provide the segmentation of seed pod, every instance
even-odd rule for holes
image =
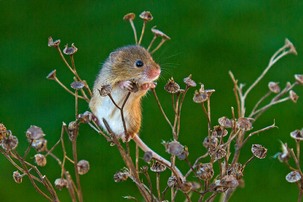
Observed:
[[[89,170],[90,169],[90,165],[88,161],[84,160],[80,160],[77,164],[77,168],[78,174],[82,175],[86,174]]]
[[[66,44],[64,50],[63,48],[63,53],[67,55],[71,55],[75,54],[78,50],[78,49],[74,44],[73,42],[71,46],[72,47],[68,47],[68,44]]]
[[[68,185],[68,183],[66,179],[62,178],[57,178],[54,183],[56,188],[60,190],[62,190],[62,189],[67,187]]]
[[[240,117],[237,122],[237,124],[236,122],[238,128],[244,131],[248,131],[252,129],[252,124],[250,120],[250,119],[242,117]]]
[[[264,159],[266,157],[267,153],[267,149],[261,145],[259,144],[253,144],[251,150],[254,156],[260,159]]]
[[[166,166],[157,161],[155,161],[150,168],[151,171],[158,173],[160,173],[166,170]]]
[[[41,154],[37,154],[33,157],[35,157],[35,161],[37,165],[42,167],[46,165],[47,161],[46,157],[43,155]]]
[[[3,149],[7,151],[14,150],[18,145],[18,141],[17,137],[12,135],[10,131],[8,136],[7,134],[7,136],[3,138],[2,143],[1,145]]]
[[[191,74],[187,77],[183,79],[185,80],[183,80],[185,84],[189,87],[196,87],[196,85],[197,85],[195,81],[191,79],[192,75]]]
[[[196,173],[199,178],[203,180],[210,180],[214,175],[213,165],[210,163],[206,163],[204,164],[199,164],[197,168],[197,172]]]
[[[280,92],[281,90],[279,86],[279,83],[277,82],[269,82],[268,85],[269,90],[274,93],[276,94]]]
[[[174,81],[173,77],[171,77],[165,86],[164,89],[168,92],[172,94],[174,94],[178,92],[179,92],[180,88],[179,84]]]
[[[291,183],[294,183],[299,181],[299,179],[300,181],[302,177],[298,171],[292,171],[286,175],[286,180]]]
[[[20,171],[14,171],[13,174],[13,178],[15,182],[19,184],[23,182],[22,181],[23,176],[18,172]]]
[[[33,141],[31,140],[36,140],[42,138],[44,138],[45,135],[42,129],[41,128],[34,125],[31,125],[29,129],[26,132],[26,136],[29,142]]]
[[[103,87],[102,85],[100,89],[98,89],[100,96],[105,97],[111,93],[112,89],[113,88],[109,85],[104,85]]]
[[[124,169],[122,169],[122,170],[115,173],[114,176],[114,180],[115,182],[119,182],[126,181],[128,179],[129,175],[129,174],[128,170]]]

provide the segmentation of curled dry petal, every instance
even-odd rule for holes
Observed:
[[[288,39],[286,37],[285,41],[285,45],[288,46],[289,50],[289,53],[291,53],[295,55],[297,55],[297,52],[295,47],[292,42]]]
[[[299,129],[292,131],[290,134],[291,137],[297,140],[302,141],[303,139],[303,129],[301,130],[297,130]]]
[[[303,83],[303,75],[301,74],[295,74],[294,76],[296,81],[300,84],[302,85]]]
[[[71,87],[76,90],[77,90],[81,89],[85,86],[83,82],[79,81],[75,81],[71,83]]]
[[[185,84],[189,87],[196,87],[196,85],[197,85],[195,81],[191,79],[192,75],[191,74],[187,77],[183,79],[185,80],[183,80]]]
[[[46,78],[50,80],[56,80],[56,69],[52,71],[47,75],[47,77]]]

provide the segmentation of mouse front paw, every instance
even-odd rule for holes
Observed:
[[[134,92],[138,91],[138,87],[137,86],[134,82],[130,81],[123,81],[119,82],[119,87],[124,90],[131,91],[129,92]]]

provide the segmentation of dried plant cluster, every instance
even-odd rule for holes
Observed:
[[[193,92],[193,102],[201,105],[201,113],[205,115],[208,125],[207,135],[203,140],[199,140],[206,149],[193,163],[188,158],[190,151],[202,151],[186,147],[179,141],[181,121],[181,113],[184,101],[189,92],[198,86],[190,75],[184,79],[182,85],[170,78],[164,88],[171,97],[174,116],[171,121],[166,114],[168,109],[164,109],[158,96],[156,88],[151,89],[160,111],[171,129],[172,136],[171,140],[163,142],[164,150],[170,154],[170,166],[166,166],[160,161],[154,160],[151,149],[140,156],[138,150],[135,156],[131,155],[129,143],[123,143],[111,130],[106,120],[102,120],[107,127],[107,131],[101,130],[94,115],[90,112],[79,113],[78,108],[79,99],[88,103],[93,95],[86,81],[79,76],[75,67],[74,56],[78,49],[74,44],[70,46],[66,45],[62,52],[60,45],[60,40],[54,40],[50,37],[47,45],[56,49],[64,63],[73,75],[74,81],[69,87],[62,83],[57,76],[55,69],[46,77],[56,82],[75,98],[75,119],[68,124],[63,123],[60,137],[56,144],[48,148],[46,137],[42,129],[36,126],[31,126],[27,131],[28,147],[22,155],[17,151],[18,139],[4,125],[0,123],[0,133],[1,147],[0,151],[17,170],[13,172],[13,178],[16,183],[21,183],[22,179],[26,176],[38,192],[50,201],[59,201],[56,190],[67,189],[72,201],[84,201],[81,189],[80,175],[87,173],[90,167],[88,161],[78,159],[77,152],[77,138],[79,134],[79,127],[83,124],[87,124],[107,140],[109,144],[116,147],[125,163],[125,167],[114,174],[114,182],[121,182],[129,179],[133,181],[145,201],[174,201],[182,197],[190,202],[194,196],[200,201],[212,201],[220,194],[222,201],[228,201],[237,188],[243,185],[244,172],[249,162],[256,158],[265,159],[268,150],[260,144],[251,145],[252,156],[244,162],[239,161],[241,151],[251,137],[276,127],[274,123],[259,129],[253,128],[254,123],[266,110],[275,105],[289,100],[296,103],[299,97],[293,90],[294,86],[303,84],[303,75],[296,74],[293,83],[286,83],[285,87],[281,88],[278,82],[268,82],[268,92],[256,102],[255,106],[251,109],[246,109],[246,102],[249,94],[264,77],[277,61],[289,54],[297,54],[294,46],[287,38],[284,45],[270,58],[268,65],[256,80],[247,87],[237,81],[232,72],[228,72],[234,85],[233,89],[236,100],[236,106],[231,108],[231,115],[224,115],[216,121],[212,121],[211,110],[211,95],[215,93],[215,89],[205,89],[204,84],[200,84],[198,88]],[[279,160],[289,166],[292,171],[286,178],[289,182],[296,182],[300,191],[299,197],[302,198],[302,173],[299,160],[300,156],[300,142],[303,138],[303,130],[296,130],[290,134],[295,139],[297,144],[296,153],[285,144],[282,144],[283,152],[278,154]],[[135,43],[140,45],[146,28],[146,24],[153,19],[152,13],[145,11],[139,15],[143,22],[141,33],[139,40],[134,23],[135,14],[131,13],[124,16],[124,20],[129,21],[134,33]],[[45,166],[48,158],[54,158],[58,163],[62,174],[56,179],[51,182],[46,174],[42,174],[39,168]],[[164,42],[170,39],[167,35],[153,27],[151,30],[154,35],[147,49],[152,53],[158,50]],[[111,86],[100,86],[100,96],[111,96]],[[71,142],[72,152],[71,157],[66,151],[64,139],[66,134]],[[123,106],[129,100],[127,95],[122,106],[115,104],[121,112],[121,121],[124,122],[123,115]],[[71,163],[74,168],[74,177],[66,168],[66,163]],[[189,169],[181,171],[177,168],[177,164],[186,163]],[[58,157],[52,152],[56,149],[62,149],[63,157]],[[164,172],[171,172],[171,176],[166,179],[159,176]],[[35,149],[34,162],[28,155],[31,149]],[[150,50],[157,38],[162,39],[155,48]],[[288,163],[291,157],[295,163],[295,168]],[[127,199],[139,200],[132,196],[126,196]],[[145,161],[138,161],[141,157]],[[152,171],[156,175],[151,175]],[[153,180],[151,176],[156,176]]]

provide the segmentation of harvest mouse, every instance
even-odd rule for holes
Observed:
[[[95,82],[93,90],[93,96],[89,104],[92,111],[99,120],[101,126],[106,130],[102,120],[105,119],[114,133],[125,141],[133,137],[138,133],[141,126],[141,99],[151,87],[154,87],[153,81],[159,77],[161,71],[159,66],[153,59],[148,51],[140,46],[134,45],[132,46],[126,46],[118,49],[111,53],[107,60],[105,62]],[[136,92],[131,93],[123,109],[127,135],[125,131],[121,117],[121,113],[108,96],[102,97],[99,92],[102,86],[106,86],[107,85],[111,86],[111,95],[116,104],[121,107],[127,95],[134,87],[138,88]]]
[[[94,84],[93,91],[93,95],[89,104],[90,108],[95,116],[98,118],[100,126],[105,130],[107,129],[102,121],[105,119],[113,133],[119,137],[124,141],[128,141],[131,139],[145,152],[151,152],[153,158],[174,170],[175,174],[184,182],[184,178],[181,172],[175,167],[172,168],[170,162],[163,158],[148,147],[141,139],[138,135],[141,125],[141,99],[147,92],[150,88],[154,88],[155,86],[153,82],[159,77],[161,72],[160,67],[153,59],[149,52],[144,48],[138,45],[133,45],[120,48],[111,53],[101,69]],[[111,90],[110,95],[113,99],[113,102],[109,96],[100,96],[100,89],[105,86],[110,86]],[[121,111],[116,106],[121,107],[130,91],[131,92],[124,106],[123,110],[125,123],[125,127],[124,127],[121,115]]]

